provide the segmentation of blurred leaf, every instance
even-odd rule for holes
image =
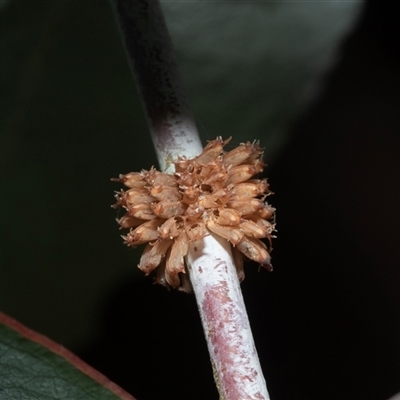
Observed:
[[[75,400],[84,399],[115,400],[119,399],[134,400],[134,398],[61,346],[23,326],[0,312],[0,398],[20,400],[44,399]]]
[[[157,162],[110,4],[107,0],[65,1],[14,1],[0,2],[0,174],[2,185],[0,228],[2,243],[0,250],[0,307],[25,323],[70,346],[88,338],[98,301],[117,278],[136,272],[136,251],[128,252],[119,238],[114,211],[109,208],[113,201],[112,192],[119,188],[108,181],[119,174],[150,167]],[[321,85],[321,77],[337,58],[339,46],[355,20],[362,3],[354,2],[162,2],[191,102],[204,142],[219,136],[233,136],[232,143],[259,138],[266,149],[266,162],[270,164],[287,138],[288,125],[305,107]]]
[[[315,2],[293,1],[288,2],[216,1],[177,2],[165,0],[161,1],[173,41],[177,50],[182,71],[196,117],[209,140],[219,135],[230,136],[237,142],[259,139],[266,148],[266,159],[269,164],[287,140],[287,130],[290,124],[307,106],[321,88],[323,74],[336,63],[340,55],[340,44],[353,25],[361,10],[362,2]]]
[[[0,10],[9,3],[10,0],[0,0]]]
[[[146,157],[146,163],[155,163],[144,119],[109,2],[89,0],[81,3],[52,1],[36,2],[11,1],[0,11],[0,175],[5,195],[1,197],[0,234],[3,242],[0,248],[0,308],[31,326],[64,343],[75,344],[88,335],[92,315],[99,296],[114,278],[135,271],[135,252],[127,252],[122,244],[115,221],[117,216],[110,206],[114,201],[113,192],[118,186],[110,182],[110,178],[124,171],[140,169],[146,165],[140,158]],[[135,138],[132,132],[141,137],[140,148],[134,149]]]

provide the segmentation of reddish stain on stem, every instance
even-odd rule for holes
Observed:
[[[245,341],[248,340],[241,335],[242,316],[238,314],[237,309],[229,294],[228,284],[224,281],[221,281],[214,285],[207,287],[202,305],[203,315],[207,322],[209,341],[210,339],[211,350],[214,355],[215,366],[220,372],[220,380],[217,384],[224,392],[225,399],[245,399],[249,398],[246,388],[247,381],[254,382],[257,378],[258,372],[253,368],[244,366],[251,365],[248,352],[245,349]],[[265,398],[260,392],[256,392],[252,398],[260,400]]]

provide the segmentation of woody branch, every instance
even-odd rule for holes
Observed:
[[[269,399],[268,393],[256,351],[229,243],[210,234],[202,239],[190,243],[186,261],[202,321],[218,391],[221,399],[230,400],[245,399]],[[140,0],[136,1],[124,0],[112,0],[124,41],[129,61],[140,94],[161,169],[168,172],[174,172],[171,162],[179,156],[194,157],[201,153],[202,147],[192,113],[188,104],[173,48],[165,23],[160,5],[157,1]]]

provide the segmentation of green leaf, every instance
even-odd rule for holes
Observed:
[[[2,186],[0,225],[0,308],[53,338],[70,346],[89,341],[96,308],[111,285],[122,276],[131,276],[137,271],[135,253],[127,251],[117,234],[116,215],[109,206],[113,201],[112,191],[119,188],[108,179],[119,174],[151,167],[156,158],[109,0],[63,1],[4,1],[0,3],[0,155]],[[358,2],[197,2],[165,2],[163,6],[191,103],[204,143],[218,136],[233,136],[232,144],[257,138],[266,149],[266,162],[270,165],[287,139],[288,125],[306,106],[321,84],[321,77],[337,57],[339,45],[355,21],[362,3]]]
[[[323,87],[323,76],[340,58],[340,45],[349,32],[360,13],[362,2],[350,1],[345,2],[323,1],[318,2],[290,1],[213,1],[178,2],[161,0],[167,24],[177,52],[180,66],[193,108],[201,129],[210,141],[219,135],[224,137],[232,135],[235,142],[259,139],[265,148],[265,159],[271,163],[288,139],[290,125],[306,108]]]
[[[6,400],[44,400],[48,399],[71,400],[89,399],[104,400],[135,400],[133,397],[82,361],[65,348],[53,342],[49,339],[27,328],[4,314],[0,313],[0,398]]]

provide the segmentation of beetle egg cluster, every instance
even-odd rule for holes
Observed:
[[[271,241],[274,230],[274,209],[264,199],[270,194],[268,182],[264,179],[253,179],[253,177],[263,171],[262,150],[257,142],[241,144],[229,152],[222,150],[230,140],[217,139],[209,142],[200,155],[192,159],[181,157],[175,162],[175,174],[161,173],[152,167],[149,171],[133,172],[112,180],[123,183],[129,189],[116,192],[117,203],[112,207],[125,209],[126,213],[118,222],[121,228],[130,230],[123,238],[128,246],[146,245],[138,266],[147,275],[157,267],[157,282],[171,287],[185,289],[188,283],[184,258],[187,253],[189,244],[211,233],[228,240],[233,246],[233,256],[240,280],[244,278],[243,265],[243,257],[256,261],[265,268],[272,270],[270,259]],[[259,239],[268,239],[266,244]]]

